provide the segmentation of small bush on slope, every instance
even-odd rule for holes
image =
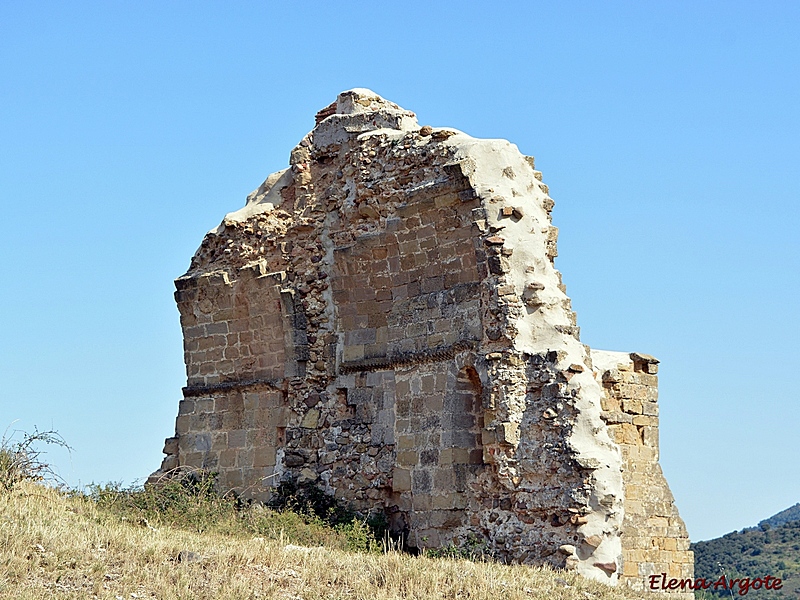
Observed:
[[[25,480],[40,481],[48,479],[58,479],[49,465],[40,459],[43,453],[37,446],[41,444],[57,445],[68,449],[70,448],[56,431],[39,431],[35,428],[33,433],[22,433],[21,441],[13,441],[14,434],[20,432],[13,432],[9,437],[7,429],[0,441],[0,492],[9,491],[18,483]]]

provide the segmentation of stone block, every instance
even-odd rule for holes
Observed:
[[[302,485],[314,483],[318,478],[318,474],[313,470],[309,468],[303,468],[300,473],[298,480],[298,484]]]
[[[496,443],[495,431],[483,428],[481,431],[481,437],[482,445],[487,445]]]
[[[666,528],[669,524],[667,519],[663,517],[652,516],[647,519],[647,526],[654,528]]]
[[[657,570],[655,563],[651,562],[641,562],[638,566],[638,574],[640,577],[644,577],[661,572]]]
[[[178,414],[179,416],[190,415],[195,412],[195,406],[196,402],[192,399],[185,399],[180,401]]]
[[[234,430],[228,432],[228,444],[230,448],[244,448],[247,444],[247,431],[242,429]]]
[[[320,414],[319,410],[312,408],[307,411],[302,420],[300,424],[302,428],[311,429],[316,429],[318,426]]]
[[[626,413],[633,414],[642,414],[642,401],[638,399],[630,398],[623,398],[622,401],[623,408]]]
[[[233,469],[220,472],[220,487],[224,490],[234,490],[241,489],[244,485],[244,479],[242,471],[239,469]]]
[[[400,435],[397,440],[397,450],[407,450],[412,449],[416,447],[415,439],[413,435]]]
[[[658,449],[659,443],[659,435],[658,428],[656,422],[656,426],[649,426],[644,428],[643,435],[643,441],[646,446],[656,449]],[[650,460],[652,460],[656,457],[651,455]]]
[[[419,454],[417,451],[409,450],[402,450],[397,452],[397,464],[403,467],[411,467],[417,465],[419,461]]]
[[[471,448],[452,448],[452,460],[454,464],[470,464],[470,456]]]
[[[237,451],[234,449],[227,449],[220,452],[218,458],[218,466],[221,468],[231,468],[236,466]]]
[[[191,421],[191,417],[187,415],[183,415],[176,418],[176,434],[180,437],[188,433]]]
[[[423,495],[428,498],[427,502],[430,502],[430,494],[433,488],[433,479],[429,471],[418,469],[412,470],[412,492],[415,494]]]
[[[615,425],[618,430],[619,428],[617,424],[626,423],[632,423],[632,416],[626,413],[619,411],[612,411],[610,412],[603,412],[602,417],[606,423],[613,426],[609,428],[613,430]]]
[[[455,474],[452,469],[446,467],[435,469],[433,473],[433,489],[438,493],[451,494],[455,488]]]
[[[373,402],[356,405],[355,416],[356,422],[367,424],[375,422],[378,413],[377,408]]]
[[[222,451],[228,449],[227,432],[213,432],[212,435],[212,444],[211,451],[217,453]]]
[[[284,456],[283,463],[288,467],[299,467],[303,465],[307,462],[307,454],[297,451],[291,452],[286,452]]]
[[[165,454],[170,455],[177,454],[179,445],[178,443],[179,437],[169,437],[171,438],[166,438],[162,452]]]
[[[636,426],[627,423],[623,423],[618,426],[619,428],[616,432],[616,442],[622,444],[635,445],[641,442],[639,436]]]
[[[621,406],[620,402],[617,398],[604,395],[601,401],[601,407],[603,411],[614,412],[621,411]]]
[[[433,504],[433,508],[438,510],[447,509],[451,509],[455,507],[455,494],[445,494],[443,495],[435,495],[432,500]]]
[[[635,562],[626,560],[623,566],[623,575],[627,577],[636,577],[639,575],[638,570],[639,565]]]
[[[194,412],[199,414],[208,413],[214,412],[214,398],[198,398],[195,403]]]
[[[164,458],[160,467],[160,471],[165,473],[171,471],[179,466],[179,458],[177,454],[171,454]]]
[[[434,202],[434,206],[437,208],[442,208],[452,206],[458,204],[462,202],[461,198],[459,197],[459,193],[447,193],[435,197]]]
[[[519,424],[511,422],[498,423],[495,429],[498,443],[515,446],[518,445],[520,440],[519,435]]]
[[[464,514],[462,510],[436,510],[432,511],[429,521],[430,525],[440,530],[447,530],[460,526],[464,521]],[[435,496],[433,502],[435,507]]]
[[[646,415],[654,416],[658,416],[658,404],[655,402],[644,401],[642,404],[642,413]]]
[[[347,345],[349,346],[344,346],[343,351],[342,360],[346,362],[361,360],[365,357],[365,349],[363,345]]]
[[[368,329],[358,329],[345,332],[345,343],[346,347],[367,344],[374,344],[376,341],[376,329],[366,328]]]
[[[205,334],[210,336],[216,334],[227,334],[229,331],[228,322],[224,320],[220,322],[214,322],[204,325]],[[227,315],[221,315],[219,312],[215,314],[215,319],[220,319],[225,317]]]
[[[254,466],[254,451],[252,447],[248,448],[239,449],[237,453],[237,466],[243,468],[243,474],[246,472],[251,473]]]
[[[394,468],[392,472],[392,489],[396,492],[400,492],[411,491],[412,487],[411,473],[411,469]]]
[[[439,459],[438,464],[443,467],[454,464],[454,448],[444,448],[439,451]]]
[[[437,465],[439,457],[439,452],[438,448],[427,448],[419,451],[419,462],[421,466],[428,466]]]
[[[645,511],[644,504],[640,501],[631,500],[626,503],[626,510],[630,515],[634,515],[643,516],[647,513]]]
[[[286,406],[282,406],[277,408],[271,409],[268,412],[268,422],[270,426],[277,427],[287,427],[292,414],[293,414],[290,408]]]

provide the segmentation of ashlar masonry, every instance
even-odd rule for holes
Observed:
[[[686,531],[658,463],[657,359],[644,354],[595,351],[581,343],[575,315],[555,265],[557,230],[551,223],[552,198],[533,162],[508,141],[476,139],[451,128],[419,127],[414,114],[366,89],[353,89],[317,114],[315,128],[291,151],[289,168],[269,176],[240,210],[231,213],[205,237],[186,274],[176,280],[188,378],[173,437],[167,439],[160,475],[188,466],[216,471],[222,487],[264,501],[282,480],[314,484],[365,512],[381,511],[413,547],[434,547],[478,537],[504,560],[564,567],[612,584],[622,581],[642,590],[649,575],[693,577],[693,559]]]

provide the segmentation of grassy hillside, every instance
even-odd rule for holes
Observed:
[[[748,577],[752,579],[768,575],[783,578],[783,587],[780,591],[772,590],[752,590],[747,593],[747,598],[797,598],[800,593],[800,521],[792,521],[773,528],[766,524],[759,528],[730,533],[720,538],[693,544],[692,549],[695,554],[695,576],[715,581],[724,573],[729,577]],[[715,595],[726,597],[730,595],[729,591],[720,589],[716,591]]]
[[[260,508],[239,509],[230,501],[184,495],[173,489],[173,496],[136,494],[118,490],[98,489],[89,496],[62,493],[25,479],[0,492],[0,597],[18,600],[62,598],[139,599],[309,599],[336,598],[381,600],[398,598],[539,599],[619,600],[641,597],[625,590],[613,589],[571,574],[542,569],[440,558],[416,557],[393,551],[385,552],[369,541],[364,524],[357,522],[332,527],[312,518]]]

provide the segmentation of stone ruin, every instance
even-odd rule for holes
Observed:
[[[647,575],[692,578],[693,562],[688,536],[658,462],[657,360],[645,354],[595,351],[580,342],[575,315],[555,265],[557,229],[551,225],[552,200],[533,159],[505,140],[478,140],[451,128],[419,127],[414,114],[364,88],[347,91],[316,115],[316,127],[290,152],[290,167],[271,176],[205,237],[186,274],[175,280],[188,379],[179,408],[175,436],[166,440],[164,462],[155,477],[186,466],[218,472],[220,487],[263,501],[281,481],[315,485],[365,513],[380,511],[413,548],[428,548],[479,540],[504,561],[569,568],[596,579],[646,589]]]

